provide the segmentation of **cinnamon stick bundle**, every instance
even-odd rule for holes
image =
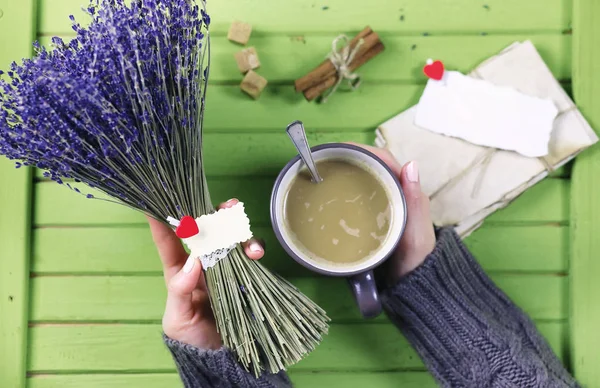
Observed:
[[[309,73],[295,81],[295,88],[297,92],[302,92],[307,100],[311,101],[318,97],[328,89],[332,87],[338,82],[339,76],[335,67],[331,60],[325,59],[319,66]],[[360,39],[364,40],[347,68],[352,72],[384,50],[384,46],[379,37],[370,27],[366,27],[349,42],[349,47],[350,51],[354,50]]]

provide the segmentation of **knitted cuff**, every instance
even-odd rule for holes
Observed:
[[[422,305],[416,303],[417,299],[426,298],[425,303],[431,303],[446,310],[459,310],[474,311],[477,317],[482,313],[497,319],[510,326],[514,326],[514,320],[506,317],[507,312],[513,312],[516,308],[507,296],[493,283],[467,249],[452,228],[441,228],[436,230],[437,238],[436,246],[432,252],[425,260],[423,264],[404,277],[393,287],[384,292],[384,298],[388,307],[397,307],[403,310],[413,305],[417,310],[421,310]],[[423,312],[431,311],[428,307]],[[391,308],[392,313],[397,309]]]
[[[427,257],[423,264],[400,280],[395,286],[384,291],[382,298],[386,312],[397,325],[415,348],[434,375],[443,386],[483,386],[493,380],[503,381],[509,377],[503,373],[514,373],[519,375],[519,383],[557,380],[572,386],[572,381],[545,341],[538,333],[530,319],[495,285],[468,251],[452,228],[437,229],[437,242],[433,252]],[[504,371],[498,372],[502,366]]]
[[[260,388],[291,387],[291,383],[284,371],[273,375],[266,374],[258,378],[245,370],[235,359],[232,353],[224,347],[218,350],[205,350],[171,339],[163,333],[163,341],[171,352],[181,378],[186,388],[222,388],[237,387]]]

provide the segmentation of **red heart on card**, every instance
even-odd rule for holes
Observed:
[[[198,227],[194,218],[190,216],[184,216],[180,221],[179,225],[176,229],[176,235],[182,239],[191,237],[199,233]]]
[[[438,60],[438,61],[433,62],[426,65],[423,70],[426,76],[427,76],[432,79],[437,80],[441,80],[443,76],[444,72],[444,66],[442,62]]]

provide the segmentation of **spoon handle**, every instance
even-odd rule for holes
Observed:
[[[286,132],[294,144],[298,151],[300,156],[310,172],[314,182],[319,183],[323,181],[318,172],[307,140],[303,124],[301,121],[296,121],[287,126]]]

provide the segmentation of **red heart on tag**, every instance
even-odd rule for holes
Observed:
[[[429,63],[425,66],[423,70],[426,76],[432,79],[437,80],[441,80],[443,76],[444,72],[444,66],[442,62],[438,60],[437,61],[430,63]]]
[[[180,221],[179,225],[176,229],[176,234],[179,238],[183,239],[191,237],[199,233],[198,227],[194,218],[190,216],[184,216]]]

